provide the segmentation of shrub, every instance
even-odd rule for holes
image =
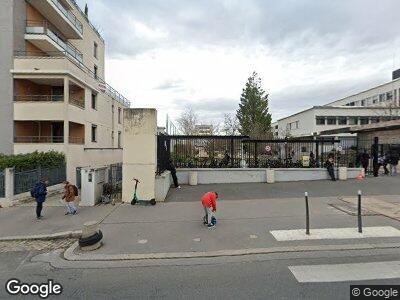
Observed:
[[[8,168],[14,167],[16,171],[30,170],[35,169],[38,167],[44,167],[44,168],[60,166],[61,165],[65,165],[65,156],[63,153],[54,151],[42,152],[34,151],[36,152],[26,154],[8,155],[0,154],[0,170]]]

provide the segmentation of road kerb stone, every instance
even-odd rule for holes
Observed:
[[[81,254],[77,253],[78,243],[76,242],[67,249],[64,253],[64,258],[69,261],[108,261],[127,260],[168,259],[191,258],[204,258],[211,257],[234,256],[239,256],[263,254],[281,253],[300,252],[325,251],[335,251],[358,250],[379,249],[400,248],[400,243],[363,244],[333,245],[294,246],[284,247],[259,248],[247,249],[222,250],[198,252],[171,252],[165,253],[115,254]]]
[[[54,239],[73,238],[78,238],[81,236],[82,232],[81,230],[77,230],[75,231],[68,231],[50,234],[32,235],[11,236],[5,237],[0,237],[0,241],[6,241],[25,240],[50,240]]]

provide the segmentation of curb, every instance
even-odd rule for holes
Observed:
[[[191,258],[207,258],[227,256],[240,256],[262,254],[282,253],[301,252],[324,251],[334,251],[357,250],[381,249],[400,248],[400,243],[363,244],[349,245],[328,245],[306,246],[273,247],[269,248],[238,249],[234,250],[223,250],[199,252],[180,252],[158,253],[128,254],[75,254],[75,252],[79,247],[77,242],[76,242],[64,252],[64,258],[69,261],[107,261],[130,260],[146,260]]]
[[[81,236],[82,232],[81,230],[78,230],[74,231],[69,231],[50,234],[35,235],[17,236],[0,237],[0,242],[8,241],[25,240],[50,240],[54,239],[73,238],[78,238]]]

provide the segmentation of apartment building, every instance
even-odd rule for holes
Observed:
[[[0,89],[1,93],[0,104],[0,153],[14,154],[53,150],[65,153],[67,161],[67,179],[76,182],[76,167],[101,166],[122,161],[122,131],[123,109],[130,106],[130,102],[104,81],[105,65],[105,41],[90,22],[86,13],[81,10],[74,0],[2,0],[0,14]]]
[[[201,124],[199,125],[195,125],[194,132],[195,135],[212,135],[214,131],[214,129],[213,125],[207,125]]]
[[[272,124],[275,136],[281,138],[290,136],[293,137],[314,136],[319,135],[323,132],[351,126],[372,124],[392,120],[396,120],[400,119],[400,83],[399,72],[395,71],[393,74],[392,81],[344,98],[339,100],[334,101],[322,106],[315,106],[311,108],[281,119]],[[351,134],[334,134],[340,136],[345,136]]]

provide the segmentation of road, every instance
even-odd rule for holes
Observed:
[[[388,261],[400,261],[400,256],[397,249],[384,249],[386,250],[360,251],[277,254],[267,255],[186,260],[166,260],[156,263],[149,261],[148,264],[129,262],[108,262],[70,263],[63,266],[54,267],[48,263],[30,261],[38,252],[36,251],[5,252],[0,254],[0,278],[1,284],[0,299],[9,298],[4,289],[4,282],[10,278],[17,278],[25,282],[45,282],[49,277],[64,286],[63,294],[58,299],[169,299],[310,299],[349,299],[349,284],[399,284],[399,279],[384,279],[361,281],[357,281],[358,276],[357,267],[353,269],[352,278],[356,281],[336,282],[312,282],[300,283],[289,269],[289,266],[361,263],[357,266],[362,266],[366,263]],[[378,278],[386,277],[392,270],[379,270]]]

